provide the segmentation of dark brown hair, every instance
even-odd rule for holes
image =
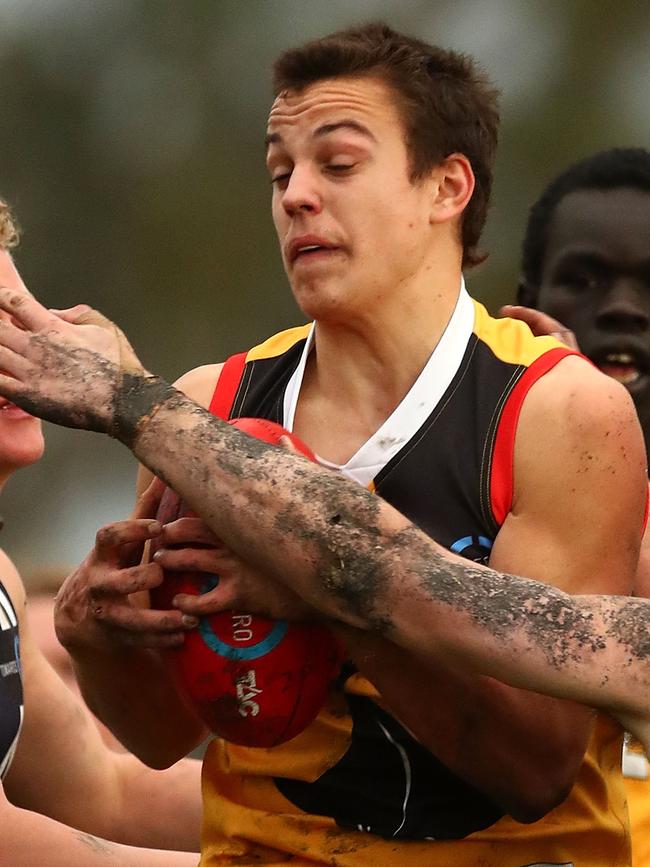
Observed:
[[[462,153],[470,160],[475,176],[475,189],[462,217],[463,264],[470,267],[486,258],[477,249],[489,206],[499,122],[498,93],[486,76],[469,56],[434,46],[396,32],[383,23],[372,23],[340,31],[283,53],[274,64],[274,92],[276,96],[287,90],[298,91],[322,79],[345,76],[376,76],[384,80],[398,95],[397,106],[404,123],[410,160],[411,180],[415,183],[453,152]]]

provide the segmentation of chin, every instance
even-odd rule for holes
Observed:
[[[9,473],[36,463],[42,457],[44,450],[44,442],[41,424],[40,420],[29,416],[19,419],[14,418],[8,419],[0,414],[0,467]]]
[[[346,321],[350,313],[343,299],[334,293],[326,293],[322,291],[307,291],[303,290],[294,293],[294,298],[304,316],[310,320],[330,321],[334,322],[342,319]]]

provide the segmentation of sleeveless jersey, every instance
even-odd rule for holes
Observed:
[[[23,716],[23,701],[20,668],[18,627],[17,616],[8,594],[0,581],[0,780],[4,776],[8,769],[16,747]]]
[[[203,768],[204,811],[201,864],[336,865],[343,867],[417,867],[529,867],[547,865],[594,867],[629,867],[629,836],[620,769],[621,728],[600,717],[571,794],[562,805],[534,824],[520,825],[481,792],[462,780],[418,743],[379,703],[376,688],[350,666],[344,671],[315,723],[289,742],[272,749],[244,748],[216,739],[209,745]],[[425,368],[397,410],[340,471],[370,487],[446,548],[475,561],[486,562],[495,537],[511,507],[514,441],[519,411],[529,387],[570,352],[550,337],[534,338],[522,322],[493,319],[462,290],[455,312]],[[288,330],[226,363],[210,408],[217,415],[266,417],[291,429],[303,372],[314,334],[313,325]]]

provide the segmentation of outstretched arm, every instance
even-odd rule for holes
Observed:
[[[0,308],[10,311],[26,330],[0,322],[0,367],[9,373],[0,377],[0,392],[29,410],[59,424],[102,431],[121,439],[146,466],[180,493],[230,547],[292,586],[308,603],[348,625],[377,632],[425,659],[452,652],[458,664],[518,686],[614,710],[644,739],[650,740],[642,722],[650,713],[650,653],[646,638],[650,621],[650,604],[625,597],[571,596],[559,590],[463,561],[441,548],[385,502],[340,477],[274,447],[255,441],[215,418],[159,378],[148,375],[117,328],[90,311],[80,325],[60,321],[30,297],[0,289]]]

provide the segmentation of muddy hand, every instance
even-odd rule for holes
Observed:
[[[64,426],[112,433],[115,424],[116,408],[125,380],[148,376],[122,332],[100,313],[82,305],[62,316],[46,309],[32,297],[22,292],[2,287],[0,291],[0,308],[10,315],[11,321],[2,319],[0,325],[0,394],[34,415]]]
[[[159,537],[163,528],[154,518],[163,485],[155,480],[140,497],[132,518],[106,525],[98,531],[94,548],[79,567],[68,577],[57,594],[55,608],[55,626],[59,640],[66,648],[81,651],[111,650],[117,647],[131,646],[150,647],[172,647],[182,644],[184,630],[196,626],[197,620],[185,618],[179,611],[157,611],[148,607],[148,591],[160,584],[163,577],[160,566],[150,562],[141,562],[144,544]]]

